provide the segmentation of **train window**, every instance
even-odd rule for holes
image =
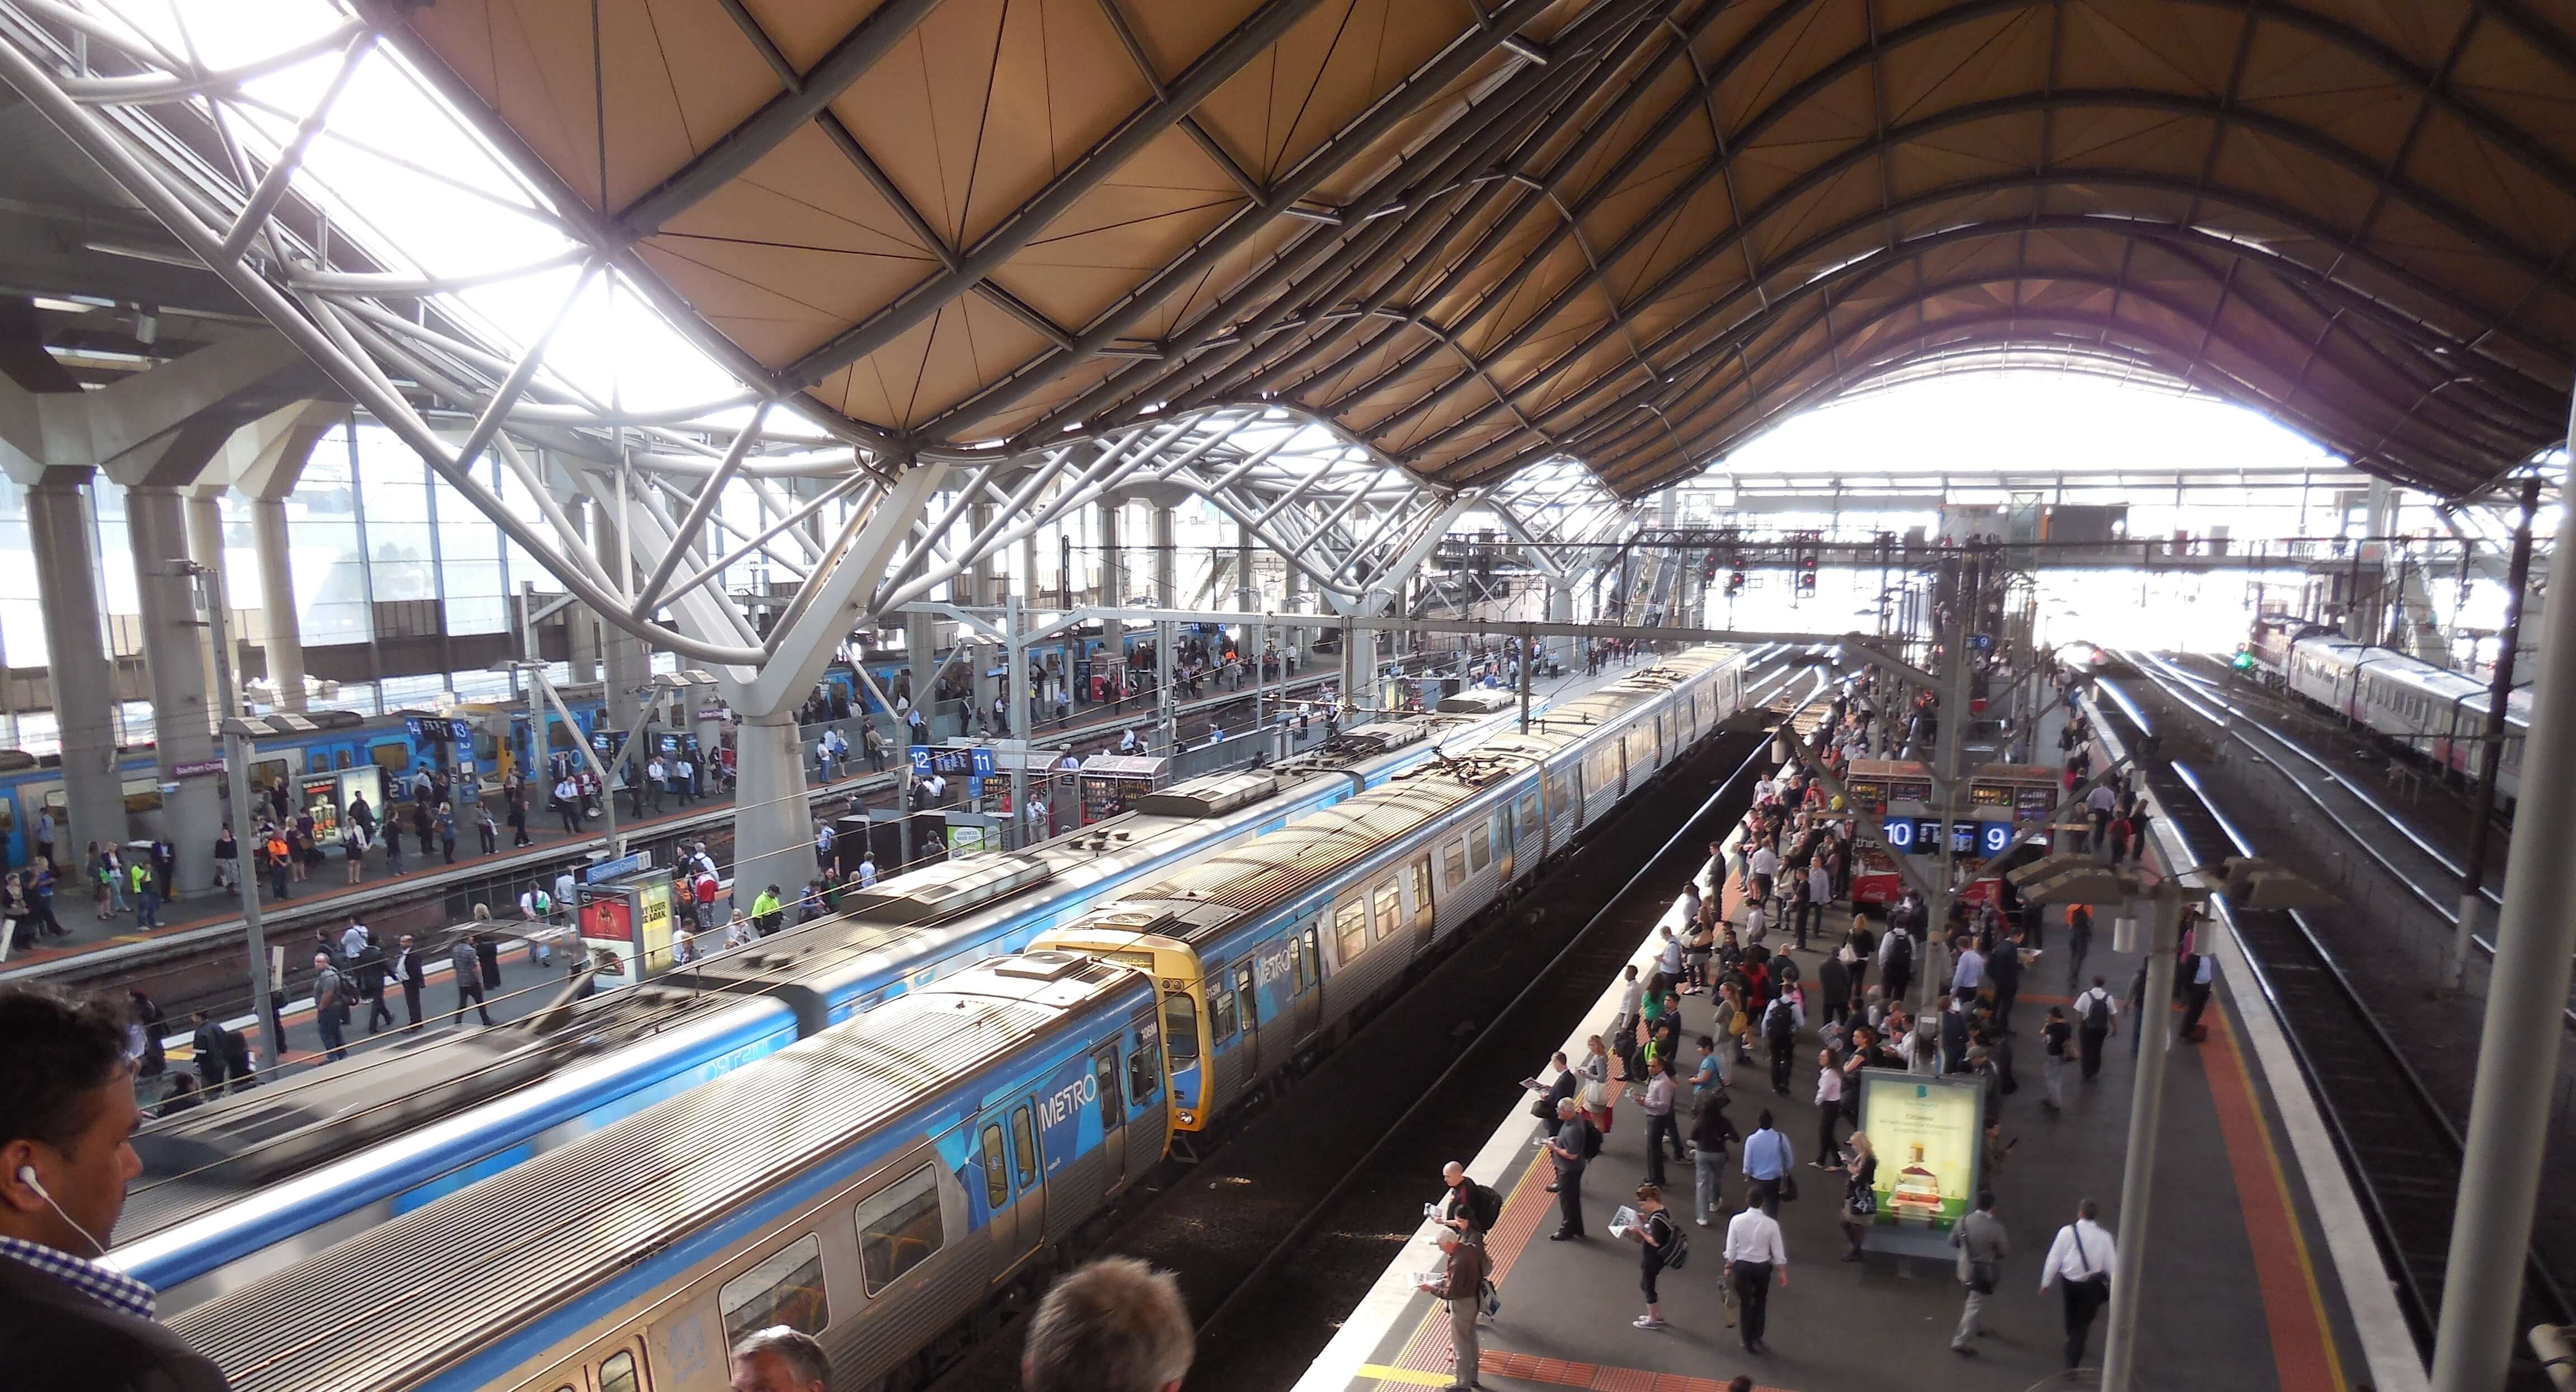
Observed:
[[[338,770],[348,770],[354,766],[352,754],[348,748],[343,747],[334,752],[334,767]]]
[[[1235,993],[1231,988],[1218,984],[1221,978],[1211,972],[1211,988],[1209,1000],[1209,1031],[1212,1042],[1223,1043],[1234,1038],[1239,1029],[1236,1013]]]
[[[1430,860],[1426,854],[1415,858],[1411,866],[1415,903],[1415,927],[1419,930],[1427,929],[1433,924],[1434,908]]]
[[[1035,1133],[1033,1127],[1030,1107],[1024,1104],[1012,1109],[1011,1122],[1018,1184],[1023,1191],[1035,1183],[1039,1167]]]
[[[1488,827],[1481,823],[1470,828],[1468,834],[1468,851],[1470,864],[1475,871],[1480,872],[1487,868],[1492,859],[1492,841]]]
[[[640,1392],[641,1385],[633,1352],[622,1350],[601,1364],[599,1376],[601,1392]]]
[[[728,1347],[752,1331],[784,1324],[809,1334],[818,1334],[830,1320],[817,1236],[809,1233],[721,1286],[719,1295],[720,1309],[727,1333]]]
[[[939,1250],[945,1240],[936,1170],[926,1165],[861,1201],[855,1212],[865,1292],[871,1298]]]
[[[1346,964],[1356,959],[1366,949],[1367,907],[1364,896],[1337,905],[1334,911],[1334,927],[1340,959]]]
[[[1454,839],[1442,848],[1443,889],[1455,891],[1464,885],[1467,876],[1464,845],[1463,840]]]
[[[1124,1111],[1117,1074],[1117,1050],[1114,1044],[1097,1051],[1094,1056],[1096,1086],[1104,1131],[1115,1130],[1123,1125]]]
[[[1549,806],[1560,810],[1569,806],[1569,793],[1566,776],[1563,772],[1549,771],[1544,776],[1543,783],[1545,800]]]
[[[1186,994],[1175,992],[1166,996],[1164,1002],[1164,1034],[1172,1063],[1176,1068],[1194,1064],[1198,1057],[1198,1025],[1195,1002]]]
[[[1128,1093],[1133,1105],[1141,1107],[1156,1102],[1161,1094],[1163,1066],[1159,1045],[1153,1039],[1148,1039],[1128,1056]]]
[[[1318,930],[1310,925],[1297,938],[1299,954],[1303,964],[1298,992],[1302,995],[1311,986],[1320,985],[1322,978],[1321,962]]]
[[[1401,892],[1399,881],[1390,879],[1373,890],[1373,941],[1381,941],[1399,931],[1402,925]]]
[[[1523,842],[1536,839],[1542,824],[1539,805],[1539,794],[1535,788],[1521,795],[1516,824],[1517,837]]]
[[[1307,956],[1307,934],[1291,933],[1289,945],[1289,958],[1293,984],[1292,995],[1303,995],[1317,979],[1313,961]]]
[[[1259,1024],[1259,1003],[1253,967],[1248,963],[1237,968],[1237,984],[1243,1025],[1248,1029],[1257,1029]]]
[[[980,1136],[980,1147],[988,1209],[998,1209],[1007,1204],[1010,1193],[1007,1174],[1007,1161],[1001,1125],[995,1123],[984,1127]]]

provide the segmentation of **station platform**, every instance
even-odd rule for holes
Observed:
[[[1481,1335],[1480,1385],[1497,1390],[1570,1386],[1609,1392],[1715,1392],[1739,1374],[1763,1388],[1816,1392],[1900,1381],[1933,1392],[2089,1384],[2098,1378],[2109,1311],[2094,1320],[2083,1371],[2066,1372],[2061,1296],[2038,1285],[2052,1236],[2090,1196],[2121,1241],[2142,1240],[2118,1211],[2140,1021],[2126,1003],[2141,958],[2111,951],[2106,919],[2083,971],[2105,977],[2123,1012],[2096,1081],[2082,1083],[2070,1061],[2062,1114],[2044,1110],[2039,1031],[2047,1006],[2070,1004],[2060,918],[2053,914],[2014,1011],[2015,1091],[1999,1101],[2005,1160],[1987,1177],[2012,1246],[1971,1356],[1950,1351],[1965,1294],[1950,1260],[1875,1252],[1843,1262],[1842,1175],[1815,1168],[1817,1045],[1805,1030],[1786,1097],[1772,1093],[1765,1050],[1732,1069],[1730,1119],[1747,1135],[1766,1109],[1797,1152],[1799,1198],[1780,1206],[1790,1281],[1770,1294],[1765,1354],[1747,1353],[1724,1295],[1724,1224],[1744,1203],[1739,1147],[1730,1148],[1720,1208],[1707,1228],[1692,1225],[1692,1165],[1668,1163],[1667,1202],[1693,1249],[1687,1267],[1659,1277],[1666,1329],[1633,1328],[1643,1309],[1637,1244],[1606,1231],[1645,1174],[1645,1123],[1633,1094],[1622,1103],[1584,1185],[1589,1241],[1547,1242],[1560,1217],[1526,1095],[1512,1105],[1468,1170],[1507,1200],[1488,1248],[1503,1307]],[[2174,1044],[2146,1243],[2137,1384],[2255,1392],[2341,1392],[2358,1385],[2408,1392],[2425,1382],[2349,1186],[2303,1179],[2324,1127],[2242,962],[2220,943],[2221,978],[2200,1044]],[[1413,1284],[1441,1261],[1426,1221],[1297,1384],[1297,1392],[1392,1392],[1453,1384],[1447,1310]],[[1565,1046],[1571,1057],[1616,1014],[1617,987],[1610,985]],[[1707,996],[1683,997],[1685,1058],[1713,1018]],[[1808,982],[1839,935],[1792,954]],[[1643,970],[1656,952],[1652,934],[1633,957]]]
[[[296,882],[283,901],[261,892],[270,940],[299,945],[317,925],[345,926],[348,914],[374,904],[503,879],[552,878],[562,865],[606,846],[597,816],[587,819],[583,835],[568,834],[552,812],[536,807],[527,825],[531,845],[512,848],[506,824],[496,854],[482,854],[471,821],[462,822],[456,864],[448,864],[434,851],[424,857],[407,833],[405,870],[386,874],[381,850],[370,854],[361,883],[346,883],[346,859],[336,846],[326,847],[324,862],[312,879]],[[67,884],[55,899],[55,915],[69,934],[0,958],[0,977],[43,978],[121,958],[140,961],[173,947],[238,934],[243,927],[235,891],[210,889],[176,896],[161,907],[158,926],[141,928],[129,896],[125,912],[103,920],[95,915],[89,893]],[[620,815],[620,835],[647,840],[729,825],[733,796],[728,792],[702,797],[684,809],[665,800],[662,810],[638,819]],[[1045,737],[1079,751],[1097,752],[1139,721],[1138,713],[1097,706],[1085,708],[1066,726],[1050,722]],[[809,795],[819,802],[847,799],[860,805],[891,805],[898,792],[900,774],[863,772],[825,782],[809,771]],[[1253,698],[1250,690],[1231,691],[1184,704],[1183,734],[1203,733],[1217,711]],[[1337,678],[1324,672],[1293,680],[1287,690],[1304,693]]]

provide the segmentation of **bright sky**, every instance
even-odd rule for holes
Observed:
[[[1804,412],[1741,447],[1721,467],[1749,473],[2052,471],[2070,465],[2079,449],[2087,466],[2145,469],[2342,468],[2342,461],[2303,436],[2238,406],[2072,373],[2017,370],[1920,380]]]

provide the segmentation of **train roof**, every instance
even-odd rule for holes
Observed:
[[[531,1315],[598,1288],[672,1243],[778,1189],[812,1163],[862,1144],[864,1164],[883,1163],[938,1126],[955,1086],[1071,1019],[1080,1008],[1143,982],[1135,974],[1104,964],[1042,982],[1016,982],[988,962],[960,979],[902,999],[652,1107],[591,1136],[464,1189],[169,1321],[173,1330],[224,1367],[236,1386],[271,1392],[333,1392],[351,1386],[413,1385],[487,1355],[494,1377],[523,1361],[507,1352],[485,1353]]]

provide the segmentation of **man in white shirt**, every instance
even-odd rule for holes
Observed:
[[[559,914],[570,914],[576,902],[577,883],[573,874],[567,870],[558,875],[555,883],[554,902],[555,911]]]
[[[1785,1244],[1779,1223],[1763,1208],[1758,1194],[1729,1223],[1724,1249],[1725,1273],[1732,1284],[1741,1310],[1740,1331],[1744,1349],[1755,1354],[1769,1352],[1763,1341],[1769,1292],[1774,1279],[1782,1288],[1788,1284]]]
[[[2195,1043],[2206,1037],[2200,1020],[2208,1005],[2214,986],[2214,956],[2205,952],[2197,952],[2189,961],[2186,989],[2186,1010],[2181,1026],[2181,1038]]]
[[[2077,1025],[2081,1079],[2089,1083],[2099,1073],[2104,1046],[2111,1031],[2115,1028],[2118,1005],[2107,989],[2105,978],[2098,974],[2092,977],[2090,988],[2076,998],[2072,1009]]]
[[[658,815],[662,811],[669,778],[667,767],[661,757],[657,753],[648,761],[647,776],[653,812]]]
[[[1137,751],[1138,743],[1135,731],[1131,728],[1122,731],[1121,737],[1117,752],[1121,755],[1132,755]]]
[[[1619,1009],[1612,1026],[1611,1034],[1623,1052],[1634,1037],[1634,1031],[1639,1017],[1642,989],[1637,967],[1633,963],[1624,968]]]
[[[1766,839],[1758,845],[1747,859],[1747,870],[1752,879],[1751,894],[1755,900],[1767,900],[1771,893],[1779,862],[1777,853]]]
[[[2110,1278],[2117,1261],[2116,1239],[2097,1222],[2099,1205],[2089,1197],[2080,1202],[2077,1219],[2058,1230],[2044,1264],[2039,1288],[2043,1297],[2052,1284],[2062,1284],[2067,1337],[2066,1366],[2071,1370],[2081,1365],[2092,1318],[2110,1299]]]
[[[2109,784],[2097,783],[2086,796],[2086,806],[2091,814],[2093,825],[2092,845],[2097,856],[2107,853],[2109,843],[2108,830],[2116,811],[2117,799]]]

